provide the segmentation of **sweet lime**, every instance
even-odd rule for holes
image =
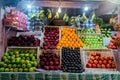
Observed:
[[[0,67],[3,67],[4,66],[4,62],[0,62]]]
[[[15,68],[18,66],[15,64],[12,65],[14,69]]]
[[[12,64],[8,64],[8,68],[11,68],[12,66]]]
[[[12,72],[13,72],[13,68],[10,68],[9,71]]]
[[[4,72],[6,70],[4,68],[0,68],[0,72]]]
[[[23,68],[19,68],[19,72],[23,72]]]
[[[22,68],[26,68],[26,64],[22,64]]]
[[[13,72],[14,70],[14,72],[18,72],[18,68],[14,68]]]
[[[27,72],[30,71],[26,68],[25,67],[23,71],[25,72]]]
[[[4,67],[6,68],[7,66],[8,65],[4,63]]]
[[[33,72],[34,70],[34,68],[29,68],[29,72]]]
[[[30,68],[32,65],[31,64],[27,64],[27,68]]]
[[[9,72],[9,68],[5,68],[5,72]]]

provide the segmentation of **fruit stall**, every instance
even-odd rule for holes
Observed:
[[[120,36],[120,30],[119,32],[120,24],[120,10],[119,5],[120,1],[118,0],[110,1],[112,0],[92,0],[88,1],[84,0],[80,1],[81,0],[44,0],[36,0],[34,1],[30,0],[26,1],[22,0],[15,0],[15,2],[8,0],[0,0],[0,80],[119,80],[120,76]]]

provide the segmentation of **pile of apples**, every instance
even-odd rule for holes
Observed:
[[[38,68],[44,69],[47,70],[60,70],[60,56],[55,52],[47,52],[49,51],[41,53],[39,57],[40,59],[38,66]]]
[[[85,45],[84,47],[87,48],[106,48],[103,46],[103,42],[102,37],[103,39],[102,35],[81,35],[80,38]]]
[[[44,36],[44,40],[43,47],[41,48],[46,49],[56,49],[56,45],[58,44],[59,38],[59,28],[55,27],[45,27],[44,30],[45,28]]]
[[[101,53],[96,53],[98,52],[94,53],[96,52],[88,52],[89,58],[89,59],[86,65],[87,68],[104,68],[111,69],[115,69],[116,67],[113,56],[102,56]]]
[[[21,35],[17,37],[12,37],[8,39],[8,46],[29,46],[33,47],[34,46],[39,46],[40,44],[40,40],[34,37],[34,35]]]
[[[116,38],[118,37],[115,35],[111,37],[113,38],[111,39],[109,45],[106,47],[109,49],[117,49],[117,48],[114,43]],[[118,40],[118,42],[119,42],[119,41]]]

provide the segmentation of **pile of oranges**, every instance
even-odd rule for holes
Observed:
[[[63,29],[62,27],[61,34],[61,38],[58,44],[57,45],[57,49],[59,49],[63,47],[70,47],[74,48],[79,47],[80,48],[84,46],[83,42],[79,39],[76,33],[76,29],[75,28],[65,27]]]

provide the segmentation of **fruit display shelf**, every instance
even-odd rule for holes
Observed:
[[[48,27],[44,27],[44,32],[43,33],[44,35],[43,40],[43,44],[41,48],[44,49],[56,49],[56,45],[58,44],[60,37],[60,30],[59,26],[46,26]]]
[[[85,45],[84,48],[89,48],[87,49],[92,48],[100,48],[98,49],[102,48],[102,49],[106,48],[103,44],[103,39],[102,34],[96,33],[92,34],[94,33],[90,34],[83,34],[85,33],[81,34],[78,35],[81,40],[82,40]]]
[[[39,51],[39,47],[8,47],[6,51],[6,52],[2,58],[2,59],[0,63],[0,72],[34,72],[36,70],[37,64],[37,54]]]
[[[40,49],[40,52],[37,57],[38,64],[38,68],[37,71],[46,72],[57,72],[55,71],[60,72],[61,64],[60,51],[61,50],[46,50],[42,49],[41,51]]]
[[[103,71],[101,72],[112,71],[116,71],[116,65],[117,67],[116,63],[115,58],[112,52],[112,50],[108,49],[81,49],[82,53],[81,51],[82,55],[81,59],[82,57],[84,67],[86,72],[100,72]]]

